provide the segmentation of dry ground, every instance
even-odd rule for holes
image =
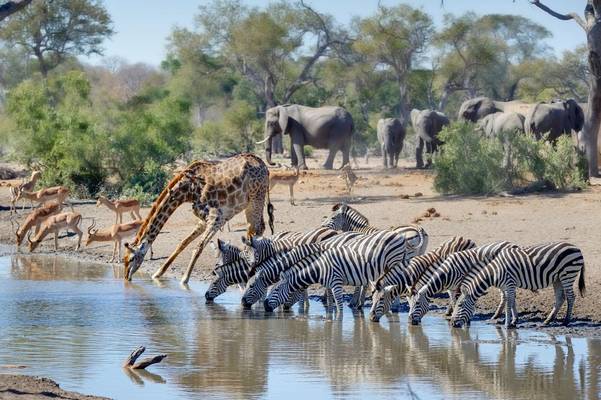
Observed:
[[[47,378],[43,378],[20,375],[8,375],[0,374],[0,399],[9,400],[32,400],[55,399],[86,400],[103,400],[108,398],[84,395],[78,393],[65,391],[61,389],[57,383]]]
[[[366,215],[374,226],[383,227],[409,223],[421,216],[430,208],[435,208],[441,216],[424,218],[421,222],[430,236],[430,249],[454,235],[463,235],[483,244],[494,240],[511,240],[523,245],[560,240],[569,241],[583,249],[586,262],[586,282],[589,296],[577,299],[575,309],[576,318],[601,322],[601,269],[599,240],[601,236],[599,221],[601,205],[601,186],[592,185],[587,191],[569,194],[540,194],[512,197],[487,197],[441,196],[432,189],[432,172],[410,169],[408,163],[396,170],[382,170],[379,158],[372,158],[369,166],[361,162],[357,174],[360,178],[351,197],[345,193],[344,184],[335,171],[311,171],[300,179],[295,188],[297,206],[288,205],[288,187],[275,186],[270,196],[276,208],[276,230],[305,230],[317,227],[335,203],[345,201]],[[142,272],[152,273],[166,258],[179,242],[193,229],[195,222],[190,205],[183,205],[171,218],[154,244],[155,259],[144,263]],[[518,307],[529,319],[536,320],[551,309],[553,300],[552,288],[535,294],[523,291],[518,294]],[[77,202],[76,209],[87,218],[95,218],[100,226],[109,226],[115,218],[106,208],[96,208],[94,201]],[[14,243],[8,217],[8,190],[0,188],[0,228],[0,243]],[[210,279],[210,272],[214,264],[214,256],[211,249],[207,249],[199,260],[192,279]],[[96,243],[79,253],[79,257],[108,261],[113,245]],[[244,216],[240,215],[231,221],[232,232],[227,232],[227,227],[218,237],[238,244],[245,228]],[[176,261],[166,276],[180,277],[194,248],[194,242]],[[498,299],[494,291],[480,302],[481,311],[490,312]],[[75,237],[60,239],[61,252],[73,253],[69,250],[75,243]],[[52,240],[47,240],[38,251],[52,253]],[[312,159],[308,165],[312,168],[317,167],[319,161]],[[91,224],[91,219],[85,219],[84,226]],[[140,272],[133,279],[141,279]]]

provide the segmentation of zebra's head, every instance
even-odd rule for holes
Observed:
[[[237,247],[227,242],[217,239],[217,244],[211,242],[210,244],[213,249],[215,254],[216,260],[215,268],[234,262],[242,258],[241,250]]]
[[[207,303],[212,303],[216,297],[224,293],[229,285],[226,278],[227,274],[225,274],[224,270],[224,266],[220,266],[215,268],[212,273],[215,275],[215,279],[211,283],[205,294],[205,298]]]
[[[243,247],[241,251],[241,255],[252,268],[262,261],[265,257],[263,255],[272,244],[274,242],[270,239],[266,238],[260,238],[252,237],[248,240],[246,237],[242,237]]]
[[[419,325],[424,314],[426,314],[429,308],[429,302],[425,292],[421,292],[414,293],[410,296],[409,301],[410,309],[408,318],[412,325]],[[413,291],[416,289],[412,289]]]
[[[378,322],[383,315],[389,311],[392,303],[399,295],[401,291],[401,285],[391,285],[385,287],[381,290],[377,290],[373,292],[372,299],[372,306],[370,310],[369,317],[373,322]]]
[[[369,223],[368,219],[356,210],[343,203],[335,204],[332,209],[333,213],[322,223],[322,226],[335,230],[342,231],[349,231],[369,226]]]
[[[264,275],[262,271],[258,271],[251,277],[247,283],[246,288],[243,295],[241,299],[241,303],[243,307],[247,309],[260,300],[264,296],[267,291],[267,286]]]
[[[283,279],[278,282],[272,289],[267,297],[264,302],[264,307],[266,312],[271,312],[281,305],[285,303],[290,296],[290,290],[289,283],[287,279]]]
[[[459,298],[456,304],[451,320],[453,327],[458,328],[469,325],[472,318],[475,312],[476,300],[474,296],[469,294],[462,294]]]

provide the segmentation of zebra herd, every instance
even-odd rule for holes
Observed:
[[[433,250],[426,252],[429,234],[419,225],[410,225],[387,229],[380,229],[370,226],[367,218],[347,204],[338,204],[333,207],[333,212],[319,228],[304,232],[283,232],[268,238],[243,238],[243,247],[239,248],[220,240],[213,246],[216,252],[217,260],[213,273],[215,277],[205,295],[206,301],[211,302],[231,285],[237,285],[244,290],[241,302],[245,309],[261,301],[266,311],[270,312],[281,306],[286,309],[299,302],[302,310],[308,307],[307,288],[318,283],[326,288],[327,309],[332,309],[332,300],[339,316],[343,311],[343,285],[356,287],[349,305],[353,310],[362,308],[368,289],[372,291],[370,319],[377,322],[389,310],[396,299],[406,296],[410,307],[408,320],[413,324],[419,324],[423,316],[428,312],[430,299],[439,293],[448,292],[449,304],[446,314],[456,328],[469,324],[474,314],[477,300],[491,287],[499,288],[502,299],[492,319],[499,319],[505,308],[505,327],[516,327],[518,316],[515,298],[517,288],[536,290],[553,285],[555,292],[555,304],[544,323],[548,324],[554,320],[563,303],[567,300],[567,310],[563,323],[567,325],[570,321],[575,298],[573,284],[579,274],[578,288],[582,296],[585,292],[585,273],[583,253],[576,247],[564,241],[525,247],[506,241],[495,242],[479,246],[472,240],[460,236],[449,239]]]

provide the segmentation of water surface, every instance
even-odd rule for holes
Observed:
[[[233,289],[216,299],[216,304],[206,305],[203,299],[207,284],[197,282],[185,290],[174,280],[159,285],[137,275],[134,283],[124,283],[118,276],[120,269],[86,263],[68,262],[61,258],[0,257],[0,364],[26,365],[27,369],[13,370],[0,368],[0,373],[25,373],[50,377],[67,389],[119,399],[144,399],[237,398],[241,399],[372,398],[474,399],[491,398],[539,399],[599,398],[601,367],[601,344],[598,340],[555,337],[545,333],[523,330],[509,332],[491,325],[475,322],[470,329],[451,329],[445,320],[436,316],[426,316],[421,327],[407,326],[406,314],[393,314],[378,324],[348,310],[341,321],[326,317],[322,305],[312,301],[309,314],[289,313],[266,314],[259,310],[241,310],[239,289]],[[139,345],[146,345],[148,354],[167,353],[169,358],[146,371],[128,372],[120,367],[129,352]]]

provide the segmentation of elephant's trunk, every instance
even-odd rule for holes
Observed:
[[[274,165],[271,158],[272,154],[272,139],[269,135],[265,140],[261,141],[265,143],[265,154],[266,162],[270,165]]]

